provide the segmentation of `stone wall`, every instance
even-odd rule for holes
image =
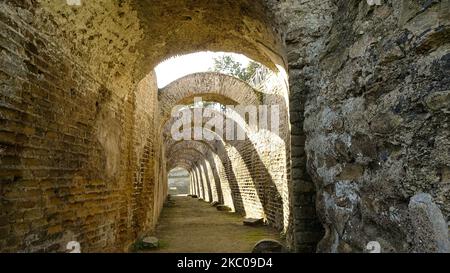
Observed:
[[[290,141],[291,145],[290,162],[291,187],[295,242],[295,250],[301,252],[315,252],[317,244],[323,236],[324,232],[316,211],[316,188],[307,168],[307,155],[305,151],[306,134],[304,130],[306,96],[311,92],[311,78],[317,72],[317,64],[320,59],[320,54],[325,46],[330,25],[336,12],[333,1],[297,1],[291,0],[280,2],[264,0],[264,4],[272,12],[272,18],[276,23],[285,43],[288,67],[289,85]]]
[[[449,1],[381,1],[381,5],[373,5],[371,1],[285,1],[279,4],[269,0],[263,3],[271,10],[286,43],[289,69],[292,139],[292,173],[297,251],[314,251],[322,235],[320,221],[325,227],[326,235],[318,251],[333,252],[362,251],[369,240],[380,240],[383,251],[410,251],[416,248],[408,218],[414,218],[408,210],[409,199],[417,192],[430,192],[448,221],[448,185],[447,172],[449,161],[447,149],[448,97],[448,46]],[[314,202],[318,205],[317,214]]]
[[[414,239],[414,229],[408,220],[415,215],[407,207],[411,197],[420,192],[430,193],[448,220],[450,200],[448,181],[445,175],[450,165],[449,146],[450,134],[448,108],[450,104],[449,95],[450,1],[383,1],[382,6],[371,6],[365,1],[339,1],[336,7],[337,11],[327,41],[307,96],[305,111],[306,150],[308,157],[308,169],[313,176],[318,192],[318,210],[327,231],[326,236],[320,245],[321,251],[363,251],[368,241],[380,241],[383,251],[403,252],[421,248]]]
[[[279,6],[268,1],[286,35],[291,87],[292,161],[294,190],[296,202],[294,215],[296,219],[298,250],[304,249],[319,231],[316,221],[304,221],[318,217],[327,231],[317,250],[327,252],[364,252],[367,242],[377,240],[382,244],[382,251],[411,251],[418,248],[410,222],[416,216],[407,208],[411,197],[420,192],[430,193],[448,221],[449,203],[447,170],[449,165],[448,146],[448,101],[449,1],[381,1],[382,5],[369,5],[369,1],[287,1]],[[310,201],[316,194],[313,189],[317,190],[317,217]]]

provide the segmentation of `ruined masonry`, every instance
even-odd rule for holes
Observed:
[[[450,189],[450,0],[425,1],[413,0],[312,0],[308,1],[284,0],[191,1],[187,0],[146,1],[136,0],[110,1],[5,0],[0,2],[0,252],[65,252],[68,241],[78,241],[83,252],[127,252],[135,241],[154,231],[169,192],[168,173],[179,167],[188,172],[190,194],[250,219],[259,219],[282,234],[289,252],[367,252],[368,242],[379,242],[382,252],[449,252]],[[278,133],[256,130],[247,124],[240,124],[247,140],[173,140],[169,130],[177,120],[170,115],[173,107],[180,104],[191,105],[196,97],[224,105],[279,105],[281,126]],[[243,54],[267,67],[272,72],[256,86],[224,74],[212,72],[191,74],[159,89],[154,68],[168,58],[200,51],[233,52]]]

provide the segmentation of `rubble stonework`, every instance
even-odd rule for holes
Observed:
[[[0,4],[0,252],[63,252],[71,241],[79,242],[83,252],[126,252],[134,241],[154,229],[168,192],[168,172],[179,166],[190,172],[190,194],[253,218],[262,219],[286,235],[287,246],[292,252],[365,252],[369,242],[378,242],[382,252],[448,252],[444,226],[450,216],[450,39],[450,1],[385,0],[381,1],[350,0],[274,1],[200,1],[195,5],[185,0],[157,1],[79,1],[81,5],[51,0],[30,1],[8,0]],[[170,112],[175,104],[189,104],[195,95],[224,104],[280,105],[280,136],[244,128],[248,139],[244,141],[201,140],[177,142],[170,138]],[[158,63],[174,56],[202,50],[242,53],[272,69],[274,84],[262,84],[260,90],[234,78],[214,73],[201,73],[188,76],[158,91],[154,70]]]

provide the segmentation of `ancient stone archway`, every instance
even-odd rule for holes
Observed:
[[[289,0],[190,1],[186,0],[149,1],[83,1],[81,6],[69,6],[66,1],[27,1],[12,0],[0,2],[0,76],[1,84],[0,125],[0,252],[63,252],[68,241],[77,240],[86,252],[127,251],[131,243],[156,223],[167,193],[167,155],[164,147],[163,120],[153,68],[162,61],[173,56],[204,50],[242,53],[276,71],[287,70],[289,75],[289,93],[286,87],[281,96],[263,97],[261,103],[284,101],[284,135],[276,139],[280,143],[275,152],[262,148],[266,142],[249,143],[217,142],[217,154],[227,154],[231,160],[223,163],[224,175],[219,179],[267,186],[262,180],[281,181],[282,173],[291,182],[286,189],[275,183],[268,188],[261,187],[251,202],[261,207],[284,212],[293,207],[292,220],[273,215],[271,222],[290,226],[295,244],[291,249],[307,252],[361,252],[369,241],[378,240],[383,251],[443,251],[449,243],[435,240],[446,236],[444,225],[450,214],[448,187],[449,177],[448,56],[449,1],[434,1],[407,3],[403,1],[385,1],[380,5],[373,5],[373,1]],[[186,154],[173,165],[182,165],[198,173],[203,157]],[[418,211],[417,201],[437,211],[437,221]],[[426,223],[431,235],[422,234],[416,223]],[[236,208],[245,210],[246,204],[236,202]],[[323,238],[322,225],[327,230]]]
[[[168,173],[168,184],[169,190],[168,192],[169,196],[182,196],[187,195],[190,193],[191,189],[190,190],[191,184],[191,180],[189,171],[185,168],[178,166],[173,167]]]
[[[20,237],[36,235],[48,230],[58,230],[55,246],[62,248],[68,230],[80,236],[71,240],[79,240],[86,251],[99,249],[97,244],[86,235],[86,230],[95,229],[98,223],[84,220],[101,217],[111,234],[102,249],[106,251],[125,249],[134,238],[155,224],[167,192],[166,177],[165,150],[159,145],[164,140],[159,129],[164,122],[158,113],[163,104],[158,104],[156,82],[152,69],[156,64],[171,56],[202,50],[219,50],[243,53],[275,70],[286,65],[281,37],[263,4],[248,1],[232,2],[223,7],[214,3],[198,3],[195,9],[188,12],[184,6],[187,2],[146,3],[132,0],[121,2],[86,2],[79,6],[68,6],[63,2],[43,1],[38,4],[9,2],[1,3],[3,18],[10,17],[15,24],[7,27],[20,29],[35,33],[36,37],[24,37],[12,35],[13,44],[27,44],[26,55],[13,58],[24,58],[29,70],[22,78],[30,88],[23,87],[29,91],[38,87],[42,92],[38,102],[28,102],[34,107],[26,107],[30,110],[28,130],[21,147],[37,147],[38,141],[34,135],[43,133],[50,141],[42,144],[41,149],[47,149],[50,160],[45,160],[40,172],[17,171],[12,173],[13,180],[24,180],[36,185],[46,176],[50,181],[59,177],[57,172],[50,171],[57,165],[64,164],[66,182],[72,185],[68,190],[60,192],[57,185],[51,182],[38,189],[45,200],[52,200],[53,204],[39,206],[26,222],[35,220],[34,216],[44,214],[38,218],[46,218],[48,213],[62,215],[76,207],[73,200],[83,199],[83,185],[97,183],[103,191],[86,202],[86,210],[77,223],[69,221],[55,223],[49,220],[44,220],[27,234],[16,234]],[[242,86],[242,94],[234,93],[234,99],[255,103],[254,91],[234,79],[237,87]],[[47,126],[40,117],[44,113],[57,117],[63,126]],[[7,198],[13,198],[14,192],[23,190],[18,183],[5,189]],[[30,247],[20,244],[12,247],[33,252],[44,246],[37,244]],[[110,214],[103,214],[101,209],[105,204],[105,199],[112,200]],[[208,23],[211,19],[224,21],[220,30]],[[13,222],[25,209],[16,211],[10,217]],[[233,18],[219,19],[226,14],[239,15],[240,19]],[[166,11],[173,15],[172,21],[164,21]],[[193,155],[184,155],[184,162],[174,164],[186,164]],[[33,163],[29,161],[21,169],[27,170]],[[166,36],[172,29],[175,36]],[[245,28],[240,24],[245,21]],[[45,102],[51,101],[50,107]]]
[[[230,190],[230,182],[225,177],[223,162],[225,162],[230,159],[222,158],[227,155],[222,154],[218,154],[215,141],[211,142],[207,141],[180,141],[176,142],[166,143],[167,151],[171,155],[168,160],[168,166],[175,166],[180,160],[184,160],[181,156],[185,150],[193,149],[197,151],[201,154],[201,158],[192,159],[192,161],[204,161],[204,168],[208,171],[207,187],[211,189],[211,201],[215,201],[219,203],[224,203],[223,190],[223,186]],[[205,197],[195,191],[195,194],[203,198]],[[228,199],[232,198],[231,195]]]
[[[137,83],[144,77],[160,62],[172,56],[204,50],[236,52],[244,54],[275,69],[275,65],[285,66],[283,47],[280,37],[267,11],[261,3],[248,0],[228,3],[224,6],[218,3],[199,2],[191,9],[186,7],[190,5],[187,0],[150,3],[134,0],[119,3],[97,2],[86,2],[80,7],[71,7],[64,2],[42,1],[39,6],[28,5],[24,7],[37,14],[31,23],[43,33],[47,33],[55,25],[59,26],[50,33],[68,48],[79,51],[81,60],[87,64],[93,74],[104,77],[103,81],[107,87],[123,95],[127,94],[131,82]],[[54,18],[52,22],[45,20],[49,15]],[[244,20],[246,27],[241,27]],[[83,34],[79,33],[83,29]]]
[[[200,98],[204,101],[212,101],[226,105],[261,105],[261,95],[248,84],[232,76],[214,72],[208,73],[199,73],[186,76],[178,80],[159,90],[158,99],[161,105],[161,115],[165,121],[168,117],[176,105],[188,105],[194,101],[194,98]]]
[[[173,162],[176,162],[179,153],[174,153],[173,146],[185,147],[179,150],[181,154],[184,149],[190,149],[194,147],[204,152],[211,152],[217,156],[204,156],[203,161],[197,168],[197,181],[201,181],[206,186],[196,187],[204,190],[195,193],[206,200],[225,202],[229,206],[235,210],[251,217],[257,217],[265,218],[270,224],[287,233],[291,232],[288,219],[292,217],[288,199],[282,199],[281,192],[288,189],[288,181],[285,177],[286,171],[280,170],[278,174],[276,169],[271,169],[269,165],[270,158],[278,157],[276,152],[266,153],[262,147],[258,147],[258,141],[265,142],[268,147],[275,145],[270,137],[258,136],[257,132],[253,131],[243,123],[248,139],[243,142],[239,140],[228,140],[221,136],[211,144],[216,148],[208,150],[205,144],[201,145],[192,141],[174,141],[169,137],[171,125],[176,122],[177,118],[172,118],[166,123],[164,130],[166,137],[167,153],[173,155]],[[284,152],[280,147],[280,163],[285,164]],[[217,111],[218,114],[226,116],[224,112]],[[203,123],[208,122],[208,118],[204,118]],[[202,176],[208,171],[210,175]],[[280,208],[278,204],[286,204]]]

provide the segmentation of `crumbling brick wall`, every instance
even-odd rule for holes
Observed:
[[[154,220],[161,210],[165,187],[160,185],[159,192],[154,192],[153,185],[161,184],[164,177],[158,174],[166,170],[154,168],[150,161],[160,159],[162,151],[155,148],[161,146],[151,142],[161,140],[150,135],[155,122],[159,122],[153,114],[157,102],[155,78],[150,75],[139,89],[130,90],[128,95],[122,96],[100,83],[83,62],[71,56],[53,40],[26,23],[26,17],[17,16],[15,8],[2,3],[1,15],[1,72],[2,86],[0,110],[1,133],[0,154],[1,165],[0,170],[0,247],[1,251],[51,252],[64,251],[67,243],[73,240],[80,242],[83,251],[123,251],[137,235],[155,224]],[[143,217],[150,209],[152,215]],[[145,217],[149,223],[142,225]]]

